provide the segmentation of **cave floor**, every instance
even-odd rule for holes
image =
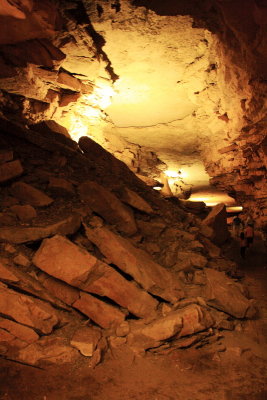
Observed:
[[[89,368],[87,358],[81,357],[76,363],[60,365],[44,365],[42,370],[0,359],[0,400],[126,400],[130,399],[149,400],[267,400],[266,373],[267,348],[266,344],[267,322],[267,274],[265,253],[262,242],[256,241],[252,248],[248,252],[245,261],[240,261],[237,243],[233,243],[227,250],[229,254],[239,262],[240,269],[245,275],[242,280],[247,286],[251,297],[257,300],[259,311],[258,317],[254,320],[240,322],[240,329],[233,331],[221,331],[222,336],[219,342],[203,346],[201,349],[189,348],[185,350],[175,350],[168,354],[163,355],[147,353],[145,357],[133,356],[132,352],[126,348],[118,348],[107,353],[103,362],[93,369]]]

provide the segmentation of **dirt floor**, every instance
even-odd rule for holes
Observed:
[[[81,357],[75,364],[56,365],[43,365],[42,370],[18,364],[10,361],[0,360],[0,400],[126,400],[130,399],[149,400],[267,400],[266,374],[267,348],[266,344],[267,322],[267,274],[266,253],[262,242],[258,240],[248,252],[245,260],[240,260],[238,245],[234,240],[226,249],[229,256],[239,262],[240,270],[245,274],[241,281],[247,285],[251,297],[257,300],[259,311],[257,319],[249,321],[242,320],[235,331],[220,331],[221,337],[217,342],[198,348],[190,348],[182,350],[175,350],[168,354],[161,355],[150,353],[146,353],[145,357],[135,356],[129,349],[122,347],[107,353],[103,362],[93,369],[88,367],[89,363],[85,357]]]

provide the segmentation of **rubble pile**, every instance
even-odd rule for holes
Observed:
[[[136,177],[124,164],[98,145],[84,136],[78,145],[70,139],[51,131],[48,140],[45,134],[0,120],[0,207],[0,356],[17,360],[32,365],[39,365],[43,360],[54,363],[71,362],[82,355],[89,358],[92,367],[100,362],[104,353],[115,347],[127,346],[139,354],[149,351],[162,353],[194,345],[200,346],[217,336],[220,329],[233,329],[240,319],[253,317],[256,312],[254,301],[248,298],[242,285],[230,277],[237,266],[223,256],[219,247],[228,237],[227,225],[223,223],[223,205],[215,206],[209,216],[202,220],[161,196]]]

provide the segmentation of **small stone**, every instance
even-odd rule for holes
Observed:
[[[15,251],[17,251],[15,247],[8,243],[4,245],[4,251],[9,252],[7,253],[13,254],[17,252]]]
[[[128,335],[130,331],[130,327],[128,322],[126,321],[122,322],[116,329],[116,335],[120,337],[123,337]]]
[[[15,205],[10,208],[12,212],[14,212],[19,219],[23,222],[28,222],[35,218],[36,218],[37,214],[35,208],[30,205]]]
[[[23,169],[21,164],[19,160],[15,160],[15,161],[6,162],[6,163],[0,165],[0,182],[5,182],[11,179],[15,178],[19,176],[23,173]]]
[[[20,253],[12,260],[16,263],[14,264],[16,264],[26,267],[28,267],[29,266],[31,262],[30,261],[27,257]]]

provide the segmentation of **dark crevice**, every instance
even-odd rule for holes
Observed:
[[[111,8],[114,9],[115,9],[116,13],[120,11],[121,9],[121,5],[119,0],[116,0],[112,5],[111,3]]]
[[[96,8],[97,10],[98,16],[100,19],[104,11],[102,6],[98,4],[97,4]]]

